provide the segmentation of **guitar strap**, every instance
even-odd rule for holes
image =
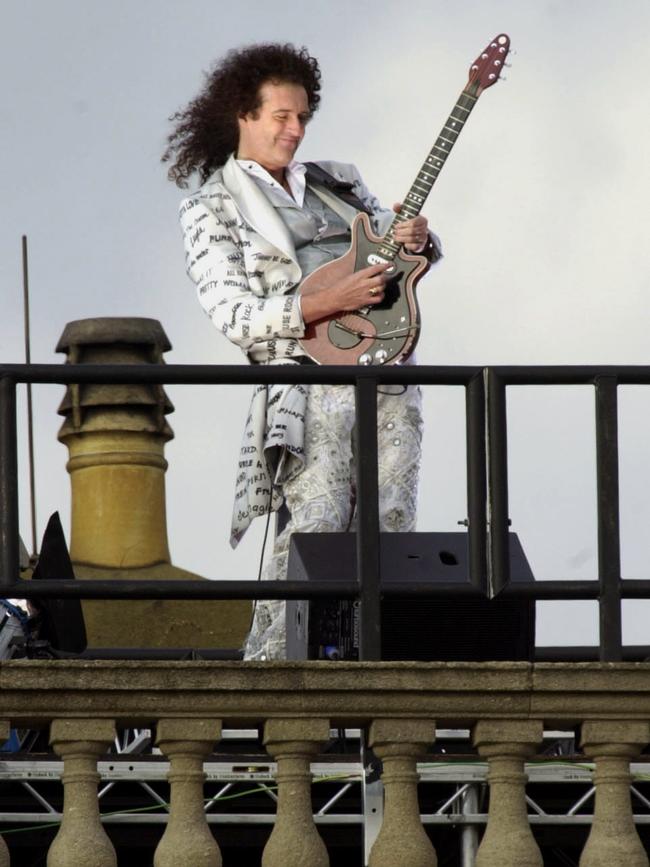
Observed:
[[[371,210],[352,192],[353,184],[349,182],[343,181],[333,176],[323,169],[318,164],[311,162],[304,163],[306,170],[306,179],[323,186],[335,196],[358,211],[362,211],[368,214],[372,214]]]

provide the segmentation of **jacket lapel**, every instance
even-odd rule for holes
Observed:
[[[281,218],[277,214],[275,209],[253,180],[237,164],[235,157],[231,155],[222,170],[223,183],[231,194],[236,206],[246,221],[264,238],[297,263],[295,248],[288,230]]]

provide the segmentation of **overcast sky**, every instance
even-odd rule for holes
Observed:
[[[646,85],[650,36],[650,0],[426,0],[413,0],[401,7],[386,0],[318,3],[121,0],[5,0],[0,53],[2,137],[0,239],[0,359],[18,363],[23,357],[20,235],[29,235],[32,303],[32,360],[58,364],[54,348],[66,322],[93,316],[148,316],[160,319],[173,345],[168,363],[241,363],[239,351],[218,334],[202,312],[185,270],[176,213],[181,192],[168,182],[159,160],[169,128],[167,117],[194,97],[212,63],[231,47],[254,41],[293,41],[320,58],[324,99],[298,155],[303,159],[335,159],[357,163],[368,185],[388,206],[403,196],[467,80],[468,66],[492,37],[506,31],[516,52],[505,81],[484,92],[424,210],[443,242],[445,258],[419,286],[424,326],[417,357],[425,364],[648,364],[650,114]],[[593,394],[589,388],[542,388],[509,390],[511,517],[537,578],[595,578],[596,570]],[[177,436],[167,449],[169,534],[174,563],[209,577],[254,577],[263,528],[252,529],[234,553],[227,544],[237,451],[250,390],[169,388],[176,410],[169,420]],[[453,530],[466,515],[463,398],[461,389],[428,389],[419,530]],[[648,578],[650,390],[620,389],[621,505],[624,578]],[[51,511],[59,509],[68,528],[69,482],[65,469],[66,449],[56,441],[60,387],[35,388],[37,487],[39,535]],[[538,610],[539,643],[596,643],[596,603],[543,603]],[[625,604],[627,643],[649,643],[647,603]],[[21,478],[21,534],[30,539],[24,448]]]

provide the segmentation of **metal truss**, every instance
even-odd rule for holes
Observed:
[[[274,789],[276,766],[274,762],[259,764],[224,762],[209,762],[204,765],[207,792],[204,808],[210,822],[272,823],[275,815],[262,813],[219,813],[214,810],[226,795],[239,798],[249,793],[264,793],[274,804],[277,800]],[[453,762],[418,765],[422,791],[439,784],[452,784],[457,787],[435,812],[422,814],[423,824],[485,824],[488,814],[470,806],[469,801],[479,804],[476,795],[484,790],[487,782],[487,765],[479,762]],[[315,783],[332,783],[336,790],[314,814],[315,822],[349,824],[362,822],[373,817],[380,825],[383,790],[380,780],[365,784],[365,808],[360,797],[358,811],[351,813],[334,813],[333,808],[344,796],[364,783],[363,768],[359,762],[312,763],[312,774]],[[543,799],[526,796],[531,824],[591,824],[593,815],[588,805],[596,792],[592,782],[593,766],[588,764],[574,765],[550,763],[542,765],[534,763],[525,765],[529,783],[581,784],[581,790],[569,807],[561,813],[551,813],[543,807]],[[152,787],[150,783],[165,783],[170,765],[165,760],[120,762],[99,762],[98,769],[102,785],[98,794],[100,802],[118,782],[139,786],[161,810],[143,815],[131,814],[129,810],[103,815],[103,821],[114,823],[166,821],[168,804]],[[13,782],[20,784],[42,808],[38,811],[0,812],[0,823],[54,821],[61,819],[61,814],[52,804],[53,798],[40,792],[37,784],[60,782],[63,771],[63,762],[37,759],[0,761],[0,783]],[[637,824],[650,824],[650,798],[634,783],[631,787],[632,803],[640,809],[633,816]],[[632,764],[632,776],[650,784],[647,764]]]
[[[205,764],[206,784],[205,812],[209,823],[236,824],[272,824],[275,820],[275,805],[277,801],[274,784],[277,767],[274,762],[252,763],[249,756],[242,762],[209,762]],[[112,762],[99,762],[98,769],[101,784],[98,794],[101,810],[108,794],[118,783],[131,785],[138,793],[133,797],[134,809],[107,813],[102,811],[102,821],[111,824],[146,824],[166,822],[169,814],[168,803],[153,786],[166,783],[170,763],[159,759],[126,762],[121,758]],[[43,790],[43,783],[51,790],[51,783],[61,783],[63,762],[33,759],[0,761],[0,784],[10,782],[19,784],[34,802],[34,810],[0,812],[0,824],[23,823],[35,824],[60,822],[62,815],[56,804],[61,801],[62,785],[53,795]],[[355,799],[360,804],[364,770],[359,762],[312,763],[312,773],[315,784],[330,783],[325,801],[313,816],[318,824],[362,824],[361,812],[349,813],[333,812],[339,801],[356,787]],[[254,812],[227,812],[217,810],[224,802],[252,795],[261,795],[268,800],[268,812],[257,807]],[[142,805],[143,793],[150,802]]]

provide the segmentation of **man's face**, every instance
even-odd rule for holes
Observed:
[[[282,170],[290,163],[304,135],[306,124],[310,117],[307,94],[303,86],[290,83],[278,83],[266,82],[260,88],[261,105],[256,111],[239,118],[239,143],[237,153],[237,159],[249,159],[258,163],[270,172]]]

